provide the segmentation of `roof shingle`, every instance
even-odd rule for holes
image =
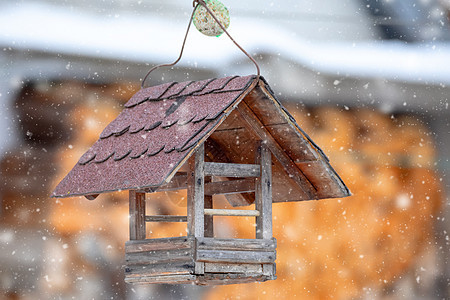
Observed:
[[[234,77],[217,79],[211,79],[195,82],[169,83],[140,90],[125,104],[125,108],[114,121],[109,124],[100,135],[100,139],[83,155],[75,166],[56,188],[52,194],[56,197],[66,197],[72,195],[83,195],[115,190],[159,186],[178,165],[199,140],[207,135],[219,121],[225,110],[247,91],[256,76]]]

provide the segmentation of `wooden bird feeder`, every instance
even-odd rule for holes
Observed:
[[[118,117],[105,128],[97,142],[83,155],[75,166],[56,188],[52,197],[84,196],[91,200],[101,193],[129,189],[130,213],[130,240],[126,244],[125,280],[129,283],[191,283],[203,285],[242,283],[275,279],[276,241],[272,234],[272,203],[342,197],[350,196],[349,191],[320,149],[297,124],[294,119],[279,102],[262,76],[236,76],[192,82],[170,83],[142,89],[129,100]],[[146,195],[156,192],[187,189],[187,216],[164,215],[152,216],[146,214],[145,207]],[[214,216],[240,216],[255,217],[256,235],[254,239],[215,238],[213,227]],[[187,222],[187,237],[153,238],[146,236],[146,222]],[[213,208],[213,195],[224,195],[233,207],[255,205],[253,210]]]

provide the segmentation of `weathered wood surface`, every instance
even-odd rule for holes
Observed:
[[[243,120],[245,120],[246,125],[251,132],[255,132],[258,138],[259,138],[266,142],[268,147],[272,153],[283,166],[291,179],[308,195],[309,199],[317,199],[315,187],[310,183],[306,177],[269,132],[244,101],[239,104],[238,109]]]
[[[196,245],[197,249],[208,250],[221,250],[258,251],[275,251],[277,246],[277,242],[275,238],[267,239],[224,239],[208,238],[196,238]]]
[[[205,164],[204,157],[204,144],[201,144],[198,148],[193,156],[189,160],[188,182],[187,193],[187,204],[188,232],[188,236],[195,237],[203,237],[205,233],[205,220],[204,211],[205,207],[204,196],[204,168]],[[195,274],[204,274],[204,263],[196,261],[194,266],[195,270]]]
[[[227,195],[231,194],[242,193],[249,193],[254,192],[255,187],[254,186],[255,179],[251,178],[247,179],[243,179],[209,182],[205,181],[204,188],[204,194],[207,196],[221,194]],[[175,181],[174,183],[171,182],[162,186],[155,191],[160,192],[173,191],[187,188],[187,175],[178,175],[174,177]],[[152,192],[144,189],[139,191],[148,192]],[[206,176],[205,180],[209,178]],[[246,205],[249,204],[245,201]]]
[[[145,193],[140,193],[130,189],[129,194],[129,218],[130,236],[130,240],[142,240],[146,238],[145,210]]]
[[[255,209],[259,211],[260,215],[256,219],[256,238],[261,239],[268,239],[272,238],[272,170],[271,153],[265,142],[261,142],[257,150],[256,160],[261,166],[261,176],[257,184],[258,186],[255,195]]]
[[[141,276],[125,276],[125,283],[148,284],[175,284],[190,283],[194,282],[197,278],[197,276],[189,274],[177,274],[173,275]]]
[[[124,271],[126,276],[138,276],[147,275],[154,276],[158,275],[179,274],[193,274],[194,270],[194,261],[192,260],[178,261],[141,265],[135,264],[137,265],[130,264],[124,267]]]
[[[260,170],[259,165],[251,164],[244,164],[224,163],[206,162],[204,171],[206,175],[226,177],[260,177]]]
[[[207,250],[197,249],[196,254],[196,260],[202,262],[216,262],[239,263],[271,263],[275,262],[276,256],[276,251],[250,251],[228,250]]]
[[[147,264],[168,263],[176,261],[187,261],[192,260],[193,254],[193,249],[171,249],[169,250],[166,249],[162,250],[155,250],[143,252],[130,252],[125,254],[125,260],[127,265],[138,264],[142,265]]]
[[[248,179],[241,179],[225,181],[211,182],[205,184],[205,195],[215,195],[222,194],[226,195],[240,193],[247,193],[254,192],[255,188],[255,178],[250,178]]]
[[[294,162],[301,161],[318,161],[317,155],[311,148],[310,144],[308,143],[300,132],[293,127],[294,126],[287,123],[285,124],[279,124],[267,125],[266,128],[271,134],[278,142],[278,143],[283,145],[284,149]]]
[[[162,185],[154,190],[157,192],[169,191],[173,191],[181,189],[185,189],[187,186],[187,173],[182,172],[178,172],[169,182]],[[153,191],[149,191],[147,192],[151,192]]]
[[[188,235],[198,237],[204,237],[204,163],[204,146],[201,144],[189,161],[188,183],[187,192],[187,208],[188,230]]]
[[[145,221],[148,222],[187,222],[187,216],[169,215],[154,215],[152,216],[145,216]]]
[[[322,198],[327,197],[342,197],[342,192],[346,188],[342,186],[342,182],[335,177],[330,177],[329,175],[331,172],[329,164],[323,161],[314,161],[312,162],[300,162],[296,164],[315,186],[317,186],[317,192],[318,196]]]
[[[138,252],[142,252],[156,250],[164,250],[179,249],[194,248],[194,238],[184,237],[177,237],[167,238],[151,239],[141,240],[127,241],[125,245],[125,252],[127,253]]]
[[[258,274],[256,273],[262,274],[263,270],[262,264],[246,264],[226,263],[205,263],[205,273],[235,273],[254,274]]]
[[[274,264],[262,264],[262,269],[263,267],[262,273],[265,275],[275,275],[276,273],[276,263],[272,263]]]
[[[218,143],[215,140],[211,135],[205,142],[205,160],[207,157],[208,161],[227,163],[232,163],[228,155],[229,153],[229,149]],[[248,193],[242,194],[224,194],[229,203],[233,206],[246,206],[254,202],[254,197]],[[229,180],[229,178],[225,177],[219,177],[223,181]],[[224,123],[230,121],[230,116],[225,119]]]
[[[248,274],[230,273],[226,274],[220,273],[207,273],[203,276],[198,276],[196,279],[195,284],[200,285],[219,285],[238,284],[256,282],[264,282],[268,280],[272,280],[276,279],[276,276],[269,276],[258,274]]]
[[[203,214],[210,216],[245,216],[256,217],[260,215],[260,212],[256,210],[248,210],[228,209],[205,209]]]
[[[214,237],[214,226],[213,224],[214,220],[212,215],[206,215],[205,213],[204,220],[204,236],[207,237]],[[204,206],[205,210],[208,209],[213,209],[213,199],[212,194],[207,196],[206,191],[206,184],[210,184],[211,182],[211,177],[206,177],[205,180],[205,187]]]

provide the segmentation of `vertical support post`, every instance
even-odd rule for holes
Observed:
[[[204,216],[204,229],[205,227],[204,236],[207,237],[214,237],[213,217],[212,215],[207,215],[209,216]],[[207,196],[205,194],[204,199],[204,208],[211,209],[213,208],[213,195]],[[211,177],[207,177],[209,178],[205,178],[205,183],[211,182]]]
[[[189,167],[187,183],[187,203],[188,235],[196,238],[200,237],[204,237],[205,231],[205,222],[204,209],[205,205],[204,198],[204,145],[202,144],[196,151],[194,155],[189,160]],[[204,274],[204,263],[195,261],[195,274]]]
[[[257,149],[256,158],[256,163],[261,165],[261,176],[256,180],[255,195],[255,209],[260,212],[260,216],[256,218],[256,239],[272,239],[272,171],[271,153],[265,142],[260,142]]]
[[[140,193],[130,189],[129,194],[129,216],[130,236],[130,240],[142,240],[146,239],[145,207],[145,193]]]

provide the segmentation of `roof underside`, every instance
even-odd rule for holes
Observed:
[[[300,128],[295,121],[276,99],[264,79],[256,80],[255,76],[238,77],[236,76],[195,82],[169,83],[140,90],[125,104],[125,108],[114,121],[109,124],[100,135],[100,139],[83,155],[75,166],[56,188],[52,197],[67,197],[79,195],[90,195],[119,190],[150,188],[155,189],[171,179],[193,152],[197,146],[206,141],[206,159],[220,162],[243,163],[255,163],[254,151],[258,139],[266,140],[275,157],[273,167],[273,202],[279,202],[341,197],[349,196],[349,192],[345,185],[330,165],[322,152]],[[255,132],[245,120],[250,116],[258,125]]]

